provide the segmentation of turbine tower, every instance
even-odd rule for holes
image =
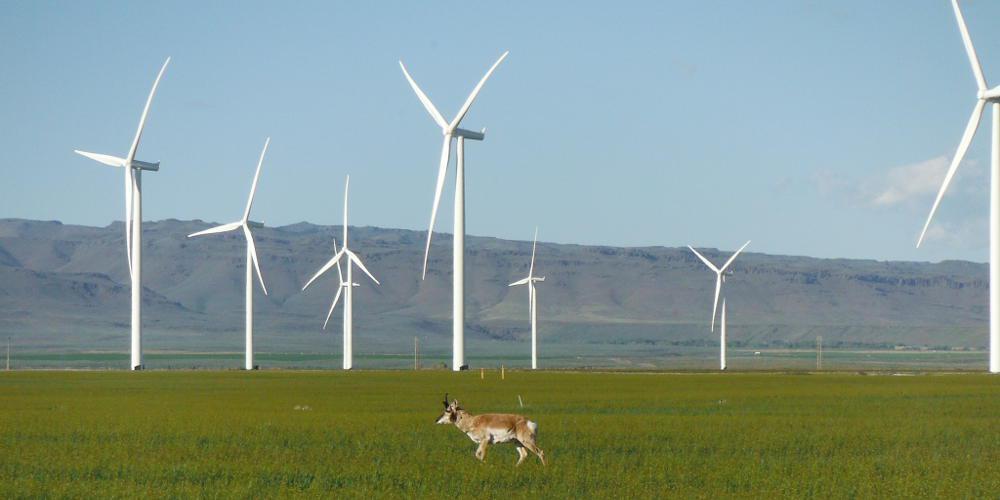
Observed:
[[[142,213],[141,192],[141,175],[143,170],[159,171],[159,162],[153,163],[140,161],[135,158],[150,107],[160,81],[170,60],[169,56],[162,66],[154,82],[144,107],[135,136],[125,158],[77,150],[76,153],[109,166],[123,168],[125,185],[125,228],[126,251],[131,284],[131,345],[130,370],[142,370],[143,364],[141,336],[142,269],[141,260]]]
[[[485,128],[478,132],[458,128],[485,83],[509,52],[504,52],[475,87],[451,122],[447,122],[430,100],[410,76],[401,60],[399,64],[408,82],[427,111],[442,130],[443,140],[435,193],[424,256],[422,279],[426,277],[427,263],[432,235],[450,157],[451,143],[453,138],[457,138],[456,157],[456,181],[454,207],[453,273],[453,357],[452,370],[457,371],[467,368],[464,356],[464,260],[465,212],[464,191],[465,187],[464,174],[464,139],[483,141],[485,134]]]
[[[522,279],[509,284],[508,287],[527,285],[529,293],[529,312],[531,324],[531,341],[532,345],[531,366],[533,370],[537,369],[537,292],[535,287],[535,283],[545,281],[545,277],[535,277],[533,273],[538,230],[536,226],[532,249],[531,259],[528,276]]]
[[[344,297],[343,326],[343,370],[350,370],[353,366],[353,333],[352,329],[353,305],[353,288],[360,285],[352,281],[352,263],[357,265],[371,280],[380,285],[379,281],[370,273],[356,254],[348,248],[348,203],[349,175],[345,183],[343,223],[343,247],[338,253],[334,240],[334,257],[323,266],[302,288],[303,291],[318,278],[335,265],[338,271],[339,281],[338,289],[334,298],[323,326],[324,331],[334,310],[343,292]],[[347,277],[345,281],[341,268],[341,259],[347,255]]]
[[[990,197],[990,255],[989,340],[989,372],[1000,373],[1000,226],[1000,146],[1000,86],[988,88],[982,69],[957,0],[952,0],[952,5],[970,64],[978,86],[977,100],[958,147],[917,242],[918,249],[923,241],[931,221],[979,126],[986,104],[991,104],[992,112],[992,139]]]
[[[749,239],[745,244],[736,251],[725,263],[721,268],[717,267],[699,252],[689,245],[688,248],[708,267],[715,273],[717,277],[715,287],[712,316],[711,321],[711,331],[714,331],[715,320],[717,313],[722,285],[725,281],[725,274],[730,265],[734,262],[736,258],[750,243]],[[720,319],[720,370],[726,370],[727,366],[726,357],[726,304],[725,297],[723,297]]]
[[[253,355],[253,270],[255,270],[263,291],[267,296],[267,290],[262,277],[253,237],[250,228],[258,228],[263,227],[263,223],[250,221],[249,217],[262,165],[269,143],[270,138],[268,136],[261,153],[249,196],[242,218],[238,221],[214,227],[188,235],[189,238],[203,235],[227,232],[242,229],[247,244],[246,255],[245,321],[245,370],[254,370]]]

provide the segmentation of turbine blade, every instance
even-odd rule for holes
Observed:
[[[78,150],[74,150],[74,152],[103,164],[114,167],[123,167],[125,164],[125,159],[109,155],[94,153]]]
[[[349,175],[347,175],[345,183],[344,199],[343,222],[343,242],[344,248],[348,248],[348,204],[349,182]]]
[[[533,276],[533,269],[535,257],[535,253],[537,240],[538,227],[535,228],[535,233],[533,241],[532,252],[529,270],[529,278]]]
[[[345,253],[346,249],[342,249],[336,253],[334,257],[329,261],[303,286],[302,290],[304,290],[314,281],[320,276],[331,268],[335,265],[339,263],[339,261]],[[343,282],[342,278],[339,282]]]
[[[266,138],[264,146],[259,159],[248,200],[243,217],[244,222],[248,220],[257,187],[263,161],[269,145],[270,137]]]
[[[485,83],[502,61],[506,58],[510,51],[505,51],[486,73],[473,90],[452,122],[448,125],[449,129],[453,129],[458,126],[469,110],[472,104],[481,90]]]
[[[509,284],[508,287],[511,287],[523,285],[531,281],[531,277],[527,277]]]
[[[721,268],[720,272],[724,272],[735,260],[738,255],[751,243],[749,239],[745,244],[736,251],[726,262]]]
[[[451,135],[445,135],[442,148],[434,200],[425,249],[425,253],[423,265],[422,279],[426,279],[426,274],[429,251],[434,226],[442,192],[450,156]]]
[[[323,326],[324,331],[325,330],[335,308],[341,296],[344,287],[343,285],[339,285],[336,293]]]
[[[338,275],[338,281],[339,283],[343,283],[344,281],[342,269],[339,259],[336,264]],[[337,252],[338,253],[335,238],[334,240],[333,247],[336,256]]]
[[[717,273],[721,271],[706,258],[696,250],[688,244],[688,247],[704,264]]]
[[[129,152],[126,158],[126,165],[130,166],[135,157],[137,150],[143,131],[150,107],[160,81],[170,61],[170,57],[168,57],[161,68],[155,80],[144,107],[134,139],[130,147]]]
[[[955,155],[953,158],[941,187],[918,239],[917,248],[919,248],[926,234],[932,219],[946,191],[956,172],[959,165],[963,159],[972,140],[978,128],[979,124],[986,102],[983,100],[979,100],[974,109],[962,137]]]
[[[346,250],[349,256],[351,261],[355,263],[368,277],[378,285],[380,285],[380,283],[368,270],[364,265],[358,256],[353,252],[349,250]]]
[[[248,227],[244,223],[243,228],[244,232],[250,252],[252,262],[256,271],[257,276],[264,293],[268,294],[260,269],[259,262],[253,237]]]
[[[952,4],[956,17],[969,61],[975,76],[979,91],[987,90],[987,84],[983,74],[981,66],[966,25],[965,20],[957,0],[952,0]]]
[[[411,77],[402,61],[400,59],[399,64],[409,84],[414,91],[425,108],[437,124],[443,129],[447,128],[448,124],[443,117],[430,100]]]
[[[713,306],[713,310],[710,330],[714,332],[714,326],[720,294],[722,277],[721,272],[717,276],[714,298]]]
[[[212,234],[232,231],[241,227],[243,222],[234,222],[213,227],[208,229],[193,233],[188,235],[189,238],[208,234]]]

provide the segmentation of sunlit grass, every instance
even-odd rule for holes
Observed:
[[[660,497],[665,496],[990,497],[1000,490],[1000,377],[974,374],[902,377],[845,375],[695,374],[691,375],[509,372],[502,382],[494,371],[481,381],[478,373],[401,372],[0,372],[0,496],[206,496],[435,497]],[[522,412],[539,423],[539,442],[551,464],[543,468],[534,457],[515,469],[516,452],[509,444],[491,448],[485,465],[473,459],[474,444],[454,427],[433,425],[446,390],[473,412]]]

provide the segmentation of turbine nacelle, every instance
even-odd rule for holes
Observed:
[[[983,100],[996,103],[996,102],[1000,102],[1000,85],[999,85],[991,89],[978,91],[978,99]]]
[[[486,129],[484,128],[479,132],[472,131],[465,129],[457,128],[450,132],[445,132],[445,136],[449,135],[453,137],[461,137],[466,139],[473,140],[482,141],[485,137],[485,133]]]
[[[153,163],[136,160],[132,160],[132,167],[135,169],[151,171],[158,171],[160,163],[158,162]]]
[[[247,219],[246,224],[249,228],[253,228],[258,229],[258,228],[262,228],[266,225],[262,222],[260,222],[248,220]]]

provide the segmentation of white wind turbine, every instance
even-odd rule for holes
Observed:
[[[349,175],[345,183],[343,226],[343,248],[338,252],[336,248],[336,241],[334,241],[334,257],[323,266],[301,289],[304,290],[324,273],[334,266],[337,267],[339,279],[338,289],[323,326],[324,331],[334,310],[343,292],[344,297],[343,326],[343,370],[349,370],[353,367],[353,332],[352,328],[353,306],[353,288],[360,285],[352,281],[352,264],[356,264],[371,280],[380,285],[379,281],[370,273],[356,254],[348,248],[348,203]],[[346,281],[342,273],[340,260],[347,255],[346,268],[347,266]]]
[[[79,154],[109,166],[123,168],[125,185],[125,234],[127,258],[131,284],[131,346],[130,369],[139,371],[143,366],[141,339],[141,303],[142,299],[141,258],[142,216],[141,189],[141,174],[143,170],[158,171],[160,164],[140,161],[135,158],[151,104],[161,78],[170,60],[169,56],[162,66],[155,80],[144,107],[137,130],[126,157],[122,158],[109,155],[73,150]]]
[[[750,243],[749,239],[745,244],[736,251],[725,263],[721,268],[717,267],[699,252],[689,245],[688,248],[708,267],[717,274],[714,296],[713,309],[711,323],[711,330],[714,331],[715,318],[717,313],[722,285],[725,281],[725,274],[730,265],[734,262],[736,258]],[[726,303],[723,296],[720,318],[720,369],[725,371],[727,367],[726,358]]]
[[[457,138],[456,159],[456,189],[454,203],[453,274],[453,370],[458,371],[466,367],[464,355],[464,258],[465,214],[464,191],[465,187],[464,174],[464,139],[483,141],[485,134],[485,128],[478,132],[458,128],[485,83],[509,52],[504,52],[475,87],[457,114],[451,122],[447,122],[434,105],[410,76],[401,60],[399,63],[405,77],[425,108],[441,129],[444,135],[434,200],[425,250],[422,278],[426,277],[427,263],[431,239],[449,161],[452,138]]]
[[[263,227],[263,223],[250,221],[249,217],[262,165],[269,143],[269,136],[265,142],[256,170],[248,200],[242,218],[238,221],[214,227],[188,235],[189,238],[203,235],[227,232],[242,229],[247,244],[246,257],[245,318],[245,370],[254,370],[253,357],[253,270],[255,270],[263,291],[267,296],[267,290],[260,271],[259,262],[253,237],[250,228],[258,228]]]
[[[514,282],[508,285],[510,287],[528,285],[529,297],[529,312],[531,324],[531,338],[532,348],[531,365],[533,370],[537,368],[537,292],[535,288],[535,283],[545,281],[545,277],[535,277],[533,273],[536,246],[537,242],[537,228],[536,226],[532,249],[531,259],[528,276],[520,280]]]
[[[989,369],[990,373],[1000,373],[1000,226],[1000,157],[1000,86],[989,89],[957,0],[952,0],[952,5],[966,50],[978,87],[977,100],[958,147],[918,240],[917,247],[919,248],[925,236],[931,221],[978,128],[986,103],[992,104],[992,142],[990,196],[990,271],[990,275]]]

